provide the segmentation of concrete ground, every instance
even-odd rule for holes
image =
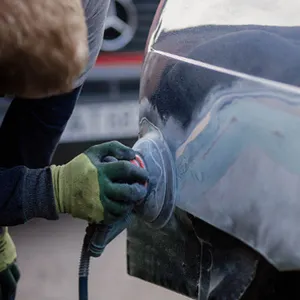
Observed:
[[[17,300],[74,300],[78,299],[77,275],[80,251],[86,223],[67,217],[65,217],[58,221],[35,220],[27,224],[9,229],[16,244],[18,253],[18,262],[22,275],[18,288]],[[126,234],[123,233],[109,245],[101,258],[97,259],[92,259],[91,264],[89,288],[90,288],[89,300],[171,300],[183,300],[188,299],[177,294],[135,278],[129,277],[126,272],[126,247],[125,240]]]

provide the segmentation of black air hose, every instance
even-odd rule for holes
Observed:
[[[79,288],[79,300],[88,300],[88,279],[89,273],[90,255],[88,250],[89,242],[89,238],[88,234],[86,234],[83,243],[81,253],[79,267],[79,280],[78,284]]]

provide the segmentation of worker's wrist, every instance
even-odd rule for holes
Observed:
[[[53,192],[56,210],[58,214],[61,213],[65,213],[63,202],[61,198],[63,198],[64,197],[60,196],[60,188],[61,184],[60,181],[61,173],[63,173],[64,167],[64,165],[60,166],[60,165],[52,165],[50,166],[53,189]]]
[[[58,214],[56,210],[55,200],[54,198],[52,181],[51,172],[49,167],[41,169],[29,169],[26,175],[24,185],[23,209],[24,217],[25,222],[33,218],[42,218],[50,220],[54,220],[58,219]]]

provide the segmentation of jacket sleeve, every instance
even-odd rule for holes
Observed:
[[[58,219],[58,215],[56,211],[53,189],[51,172],[49,167],[40,169],[30,169],[24,166],[18,166],[8,169],[4,168],[0,168],[0,226],[12,226],[22,224],[33,218],[44,218],[50,220],[54,220]]]
[[[8,109],[0,129],[0,140],[1,144],[0,151],[0,167],[10,168],[23,165],[29,168],[43,168],[47,166],[51,163],[51,159],[67,123],[72,113],[81,91],[81,86],[68,93],[43,99],[27,99],[15,98]]]
[[[25,99],[15,98],[12,102],[6,114],[0,129],[0,139],[1,143],[0,152],[0,226],[9,226],[21,224],[32,218],[43,218],[53,220],[58,218],[55,207],[55,202],[53,194],[51,172],[49,167],[53,154],[66,125],[73,111],[77,99],[81,90],[81,86],[69,93],[44,99]]]
[[[88,30],[89,57],[88,63],[84,71],[75,83],[75,87],[82,85],[85,81],[90,71],[94,65],[97,59],[100,50],[102,45],[104,32],[105,28],[105,22],[111,0],[82,0],[82,2],[85,13],[86,22]]]

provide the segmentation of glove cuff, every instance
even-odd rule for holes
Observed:
[[[53,188],[50,168],[45,168],[43,169],[30,169],[28,173],[25,178],[24,185],[23,209],[25,221],[29,220],[33,218],[44,218],[50,220],[54,220],[58,219],[58,215],[56,210],[54,197],[53,192]]]
[[[60,166],[53,165],[50,167],[52,176],[53,188],[54,195],[57,213],[66,213],[70,214],[74,217],[86,220],[89,222],[99,222],[103,220],[103,207],[100,201],[100,188],[98,178],[98,172],[96,168],[85,154],[80,154],[68,163]]]

